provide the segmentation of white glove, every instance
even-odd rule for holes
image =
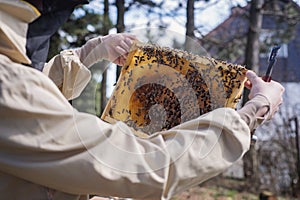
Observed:
[[[284,90],[285,90],[283,86],[279,83],[275,81],[267,82],[264,81],[260,78],[254,72],[249,70],[246,74],[248,80],[245,84],[245,86],[249,88],[250,90],[249,98],[250,100],[257,96],[261,96],[265,98],[269,103],[269,109],[267,113],[264,114],[268,114],[268,118],[267,116],[266,119],[271,119],[278,110],[283,100],[282,97]]]
[[[282,102],[282,96],[284,89],[282,85],[277,82],[273,81],[269,82],[265,82],[260,78],[252,71],[247,71],[246,75],[248,79],[244,86],[250,89],[249,100],[238,112],[243,120],[247,123],[251,131],[254,130],[261,124],[265,121],[271,119],[278,110],[280,105]]]
[[[130,34],[124,33],[120,33],[118,34],[112,34],[101,37],[101,36],[88,40],[86,44],[79,48],[74,50],[79,57],[80,61],[87,67],[89,67],[97,62],[101,61],[103,59],[113,62],[118,65],[124,66],[127,56],[129,52],[134,40],[136,40],[136,37]]]

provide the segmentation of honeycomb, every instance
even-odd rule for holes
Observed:
[[[212,58],[195,55],[182,50],[150,44],[137,42],[128,56],[126,64],[122,69],[121,73],[114,90],[101,117],[105,121],[111,122],[112,119],[124,122],[137,131],[139,137],[146,137],[158,131],[166,130],[218,108],[223,107],[229,107],[235,109],[240,98],[244,87],[246,68],[240,65],[229,63]]]

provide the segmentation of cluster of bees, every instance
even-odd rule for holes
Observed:
[[[138,43],[128,57],[127,64],[123,68],[121,74],[114,91],[102,116],[102,119],[111,118],[122,121],[135,129],[150,135],[157,131],[166,130],[220,107],[228,107],[235,108],[241,96],[245,79],[246,68],[242,66],[228,63],[211,58],[198,56],[181,50],[149,44]]]

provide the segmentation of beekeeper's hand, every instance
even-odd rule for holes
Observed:
[[[112,34],[104,36],[101,36],[88,40],[86,44],[79,48],[75,49],[75,53],[79,56],[80,61],[87,67],[89,67],[97,62],[101,61],[103,59],[113,62],[118,65],[124,66],[126,59],[134,40],[137,38],[133,35],[125,33],[120,33],[118,34]]]
[[[259,77],[254,72],[249,70],[246,74],[248,80],[245,84],[245,85],[250,91],[249,97],[250,101],[256,97],[256,96],[260,96],[265,98],[268,101],[269,105],[268,114],[267,119],[271,119],[274,115],[279,109],[279,107],[282,103],[283,99],[282,98],[283,93],[285,89],[284,88],[281,84],[275,81],[267,82],[264,81]]]

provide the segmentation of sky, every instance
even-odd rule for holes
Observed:
[[[210,0],[209,3],[205,3],[202,1],[195,1],[195,19],[196,26],[202,25],[201,31],[205,34],[221,23],[225,19],[230,15],[231,8],[238,5],[243,6],[247,5],[247,0]],[[151,24],[156,25],[159,23],[157,15],[145,15],[147,7],[148,6],[132,7],[125,15],[125,22],[126,27],[130,29],[133,24],[139,28],[146,27],[148,20],[151,19]],[[184,26],[186,18],[184,8],[179,12],[179,16],[174,16],[164,17],[164,22],[170,25],[169,26],[168,29],[179,32],[184,34],[185,32]],[[164,1],[163,14],[170,14],[171,10],[178,6],[178,2],[183,2],[180,0],[156,0],[157,3]],[[95,0],[86,6],[99,11],[100,13],[103,12],[103,0]],[[110,16],[113,22],[116,23],[116,15],[117,11],[115,6],[110,6]],[[300,5],[300,0],[295,0],[293,1]],[[115,2],[115,0],[110,0],[111,4]],[[111,32],[116,32],[116,30],[112,28]],[[157,13],[162,11],[157,9]],[[125,1],[125,3],[129,1]]]
[[[206,33],[213,28],[223,21],[225,18],[229,16],[231,7],[238,5],[244,6],[246,4],[246,0],[233,0],[235,1],[227,0],[211,0],[210,3],[205,3],[201,1],[195,3],[196,10],[195,11],[195,20],[196,26],[203,25],[203,32]],[[160,23],[157,15],[146,15],[147,10],[147,6],[132,7],[125,15],[125,25],[130,28],[134,25],[139,28],[146,27],[148,20],[151,19],[151,25],[155,26]],[[183,8],[179,13],[178,11],[179,16],[174,16],[170,14],[173,9],[178,6],[179,0],[166,0],[164,4],[163,11],[165,11],[161,14],[167,14],[171,16],[164,17],[164,22],[170,25],[169,26],[168,29],[179,32],[184,34],[185,32],[184,26],[186,18],[185,15],[185,11]],[[87,7],[92,8],[101,12],[103,11],[103,5],[102,0],[95,0],[90,3]],[[113,22],[116,22],[116,15],[117,11],[115,6],[110,6],[110,16]],[[161,12],[161,10],[156,9],[157,12]],[[115,32],[117,30],[111,30],[111,32]],[[160,2],[159,0],[156,2]]]

